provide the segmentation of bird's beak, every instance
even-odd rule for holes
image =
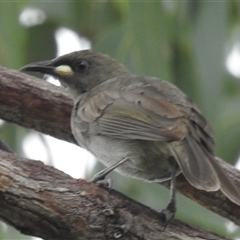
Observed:
[[[74,73],[72,69],[69,65],[60,65],[56,66],[53,61],[49,60],[51,61],[46,61],[31,63],[24,66],[19,69],[19,71],[28,71],[37,72],[45,74],[47,74],[58,77],[66,77],[70,76]]]
[[[38,72],[40,73],[53,75],[54,74],[55,66],[53,66],[52,61],[43,61],[41,62],[36,62],[28,64],[20,68],[19,71],[23,71]]]

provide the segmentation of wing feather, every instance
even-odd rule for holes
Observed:
[[[161,98],[161,94],[155,94],[154,99],[150,96],[145,96],[142,87],[133,91],[120,90],[118,94],[113,93],[111,89],[96,93],[94,96],[90,96],[79,103],[79,106],[75,115],[78,122],[85,122],[89,123],[89,132],[92,134],[104,135],[124,139],[137,139],[159,141],[167,141],[180,140],[184,138],[188,131],[186,125],[186,121],[183,114],[175,105]]]

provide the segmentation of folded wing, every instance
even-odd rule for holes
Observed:
[[[185,96],[185,101],[178,103],[175,96],[170,97],[163,94],[159,90],[159,86],[156,88],[148,84],[133,88],[123,88],[119,90],[104,88],[81,101],[75,117],[76,121],[75,124],[82,126],[82,131],[88,131],[89,134],[107,136],[122,139],[137,139],[153,141],[165,141],[169,143],[176,157],[178,164],[187,180],[196,188],[208,191],[215,191],[219,189],[235,203],[240,204],[240,191],[234,185],[229,177],[218,164],[215,160],[213,155],[214,145],[212,132],[209,126],[199,110],[183,93],[179,91],[181,96]],[[176,147],[173,143],[178,143]]]

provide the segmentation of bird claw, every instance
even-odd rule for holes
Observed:
[[[95,178],[95,175],[94,178],[89,182],[93,182],[95,183],[99,186],[103,186],[102,187],[110,189],[112,186],[112,180],[110,179],[103,179],[97,180],[99,179]]]
[[[169,222],[174,218],[176,211],[175,201],[170,201],[166,208],[159,211],[159,215],[161,220],[163,221],[164,225],[164,227],[162,231],[164,231],[166,228]]]
[[[159,215],[162,221],[167,225],[169,221],[171,221],[174,217],[175,213],[176,212],[171,210],[171,209],[165,208],[167,209],[164,209],[160,211],[159,210]]]

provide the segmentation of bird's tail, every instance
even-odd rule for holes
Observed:
[[[232,178],[226,170],[222,167],[217,159],[208,152],[205,148],[200,146],[189,134],[183,141],[185,152],[186,150],[186,155],[181,158],[181,154],[177,154],[178,156],[177,162],[183,173],[188,182],[195,187],[207,191],[216,191],[220,189],[225,196],[238,205],[240,205],[240,188],[239,184],[235,183]]]
[[[235,183],[233,180],[233,179],[225,169],[219,164],[219,159],[218,161],[215,157],[211,157],[210,160],[217,174],[220,181],[221,186],[220,189],[223,193],[226,196],[233,202],[237,204],[238,205],[240,205],[240,188],[239,183]]]

